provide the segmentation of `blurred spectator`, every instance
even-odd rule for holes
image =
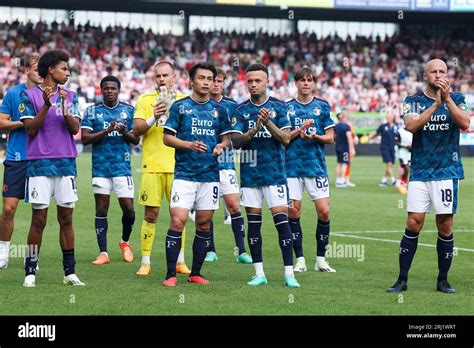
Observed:
[[[157,60],[165,59],[174,61],[177,67],[177,84],[179,90],[189,93],[186,69],[196,62],[208,60],[228,71],[229,75],[225,82],[225,93],[239,102],[248,98],[244,70],[247,65],[256,62],[267,64],[270,72],[270,95],[285,100],[297,93],[293,81],[293,72],[303,65],[311,67],[317,74],[316,94],[329,101],[332,107],[344,108],[348,111],[378,112],[398,106],[405,95],[414,93],[422,88],[422,66],[431,56],[446,57],[458,57],[455,66],[450,66],[451,84],[454,92],[473,93],[472,75],[474,70],[474,42],[459,40],[439,40],[432,38],[409,36],[341,38],[337,36],[321,38],[315,34],[299,33],[278,36],[260,32],[245,34],[195,31],[192,35],[159,35],[147,30],[118,27],[108,27],[104,29],[87,25],[74,27],[63,23],[54,23],[49,26],[42,22],[22,24],[16,22],[0,24],[0,100],[9,87],[19,83],[23,79],[17,63],[19,57],[35,51],[42,53],[48,49],[59,48],[67,50],[71,56],[70,65],[72,73],[68,88],[77,91],[81,104],[96,102],[100,97],[99,80],[110,73],[116,76],[123,82],[119,99],[135,104],[138,95],[155,87],[152,66]]]

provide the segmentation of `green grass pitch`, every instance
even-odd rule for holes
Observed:
[[[408,291],[401,295],[385,293],[386,288],[396,280],[398,273],[398,248],[406,218],[405,199],[391,187],[379,188],[378,182],[383,172],[383,165],[379,157],[357,157],[353,164],[351,180],[357,184],[356,188],[336,189],[333,181],[335,157],[328,157],[328,165],[331,178],[331,231],[330,244],[335,254],[327,259],[338,273],[320,273],[313,270],[315,259],[315,212],[313,206],[306,195],[303,204],[302,220],[305,255],[309,269],[307,273],[296,275],[302,287],[298,289],[289,289],[283,285],[283,266],[275,228],[268,210],[263,215],[263,247],[264,265],[269,284],[254,289],[245,284],[254,275],[253,266],[236,264],[233,254],[233,237],[230,225],[223,225],[223,209],[217,212],[214,219],[216,247],[219,259],[216,263],[205,263],[202,272],[211,281],[207,287],[186,282],[185,276],[178,275],[178,287],[165,289],[161,284],[166,271],[164,239],[169,220],[167,206],[162,209],[157,228],[152,257],[153,274],[144,278],[134,275],[140,264],[140,231],[144,209],[136,203],[136,221],[131,239],[135,258],[134,264],[124,264],[118,244],[121,234],[121,215],[116,198],[112,196],[109,217],[108,245],[111,263],[103,267],[90,264],[98,252],[94,227],[94,202],[91,187],[91,154],[82,154],[78,159],[78,179],[79,199],[74,214],[76,242],[76,273],[86,284],[85,288],[62,285],[63,275],[55,207],[51,207],[40,256],[40,265],[35,288],[23,288],[23,257],[11,257],[8,270],[0,270],[0,315],[354,315],[474,315],[474,278],[471,273],[474,262],[474,158],[463,158],[466,178],[461,182],[458,213],[455,218],[455,246],[460,248],[454,258],[449,279],[458,292],[452,295],[435,292],[437,271],[436,234],[433,214],[428,215],[410,274]],[[25,245],[31,214],[29,205],[21,203],[16,218],[12,245]],[[186,262],[191,266],[194,226],[189,221],[186,242]],[[140,168],[140,157],[133,157],[133,165],[137,196],[141,174],[134,169]],[[351,255],[348,250],[341,254],[339,248],[356,248],[364,254]]]

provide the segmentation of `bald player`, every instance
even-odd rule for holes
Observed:
[[[144,219],[141,230],[141,246],[142,260],[140,268],[135,274],[145,277],[151,273],[151,263],[150,259],[158,216],[164,193],[170,203],[171,186],[174,178],[175,154],[175,149],[163,144],[163,134],[162,119],[167,113],[167,107],[162,102],[158,102],[161,88],[166,86],[169,90],[173,87],[176,75],[173,64],[167,61],[159,61],[154,68],[155,80],[157,87],[154,91],[140,95],[135,110],[133,131],[136,136],[143,136],[142,177],[139,198],[139,204],[145,206]],[[176,269],[176,273],[189,274],[189,270],[184,262],[184,237],[185,233],[183,230],[183,241],[179,255]],[[186,95],[178,92],[176,96],[176,100],[186,97]]]
[[[425,91],[419,94],[406,97],[403,102],[403,117],[407,130],[413,134],[410,181],[408,186],[407,205],[408,216],[405,232],[400,244],[399,261],[400,271],[398,279],[394,285],[386,290],[395,293],[407,290],[407,278],[410,267],[417,248],[418,238],[424,223],[425,214],[434,209],[438,235],[437,243],[438,269],[437,290],[444,293],[454,293],[455,289],[448,283],[447,278],[453,256],[453,218],[457,208],[458,198],[459,180],[465,178],[459,150],[460,131],[469,128],[470,119],[468,115],[469,109],[462,94],[450,93],[450,83],[448,77],[447,65],[441,59],[433,59],[428,62],[424,70]]]

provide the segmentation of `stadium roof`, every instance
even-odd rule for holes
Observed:
[[[295,19],[343,21],[357,21],[390,22],[401,24],[446,23],[468,23],[472,22],[473,13],[457,11],[453,12],[447,7],[421,7],[414,8],[404,3],[412,3],[410,0],[356,0],[352,1],[342,0],[295,1],[273,0],[176,0],[172,1],[154,0],[67,0],[2,0],[2,5],[7,6],[41,8],[79,10],[174,14],[180,14],[182,10],[187,15],[201,15],[276,18],[288,19],[290,10]],[[391,4],[388,8],[372,5],[382,3]],[[444,1],[449,4],[456,3],[456,0]],[[362,6],[366,2],[372,4],[371,6]],[[427,3],[427,1],[417,1],[413,3]],[[361,8],[372,8],[372,10],[361,10]],[[440,2],[428,1],[428,3],[440,3]],[[402,18],[400,18],[401,11],[403,11]],[[353,4],[359,4],[356,8]],[[463,7],[458,7],[459,11]]]

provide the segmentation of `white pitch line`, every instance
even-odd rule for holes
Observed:
[[[404,230],[368,230],[366,231],[335,231],[330,233],[341,233],[360,234],[390,234],[394,233],[403,234]],[[474,233],[474,230],[454,230],[455,233]],[[438,232],[437,230],[422,230],[422,233],[433,233]]]
[[[334,236],[353,238],[367,240],[380,241],[394,243],[400,244],[400,240],[386,239],[369,237],[354,235],[350,235],[342,233],[334,232],[330,234]],[[462,251],[474,252],[474,249],[455,247],[455,249]],[[422,243],[418,243],[418,245],[436,248],[436,245]]]

